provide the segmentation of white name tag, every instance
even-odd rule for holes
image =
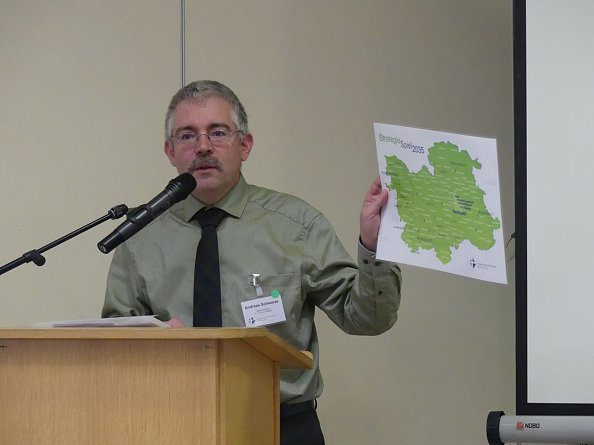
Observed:
[[[279,293],[278,296],[263,297],[247,301],[241,302],[242,310],[246,327],[254,327],[265,326],[285,322],[286,320],[284,309],[282,301],[282,298]]]

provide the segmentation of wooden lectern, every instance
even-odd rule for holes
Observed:
[[[153,445],[262,445],[279,443],[279,368],[312,368],[312,357],[299,351],[264,328],[182,328],[52,328],[48,329],[0,329],[0,445]]]

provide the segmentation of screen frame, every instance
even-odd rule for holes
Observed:
[[[528,330],[528,302],[527,263],[529,256],[527,249],[527,118],[527,101],[526,28],[526,0],[513,0],[513,22],[514,120],[514,139],[515,185],[516,195],[515,208],[516,230],[515,234],[516,252],[516,412],[520,415],[554,415],[558,416],[569,415],[579,416],[594,415],[594,403],[575,404],[563,403],[528,403]]]

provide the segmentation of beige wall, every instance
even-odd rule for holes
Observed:
[[[187,79],[212,78],[225,82],[237,92],[247,108],[256,145],[243,171],[249,181],[299,195],[326,213],[349,251],[355,253],[360,202],[377,172],[372,125],[376,121],[498,138],[505,240],[514,230],[511,1],[479,0],[329,0],[324,2],[279,0],[202,2],[187,0]],[[152,198],[176,173],[162,153],[162,120],[168,100],[180,85],[178,0],[137,2],[56,0],[0,3],[0,185],[3,190],[0,265],[106,214],[117,203],[138,204]],[[510,284],[504,287],[404,265],[403,299],[399,322],[393,330],[377,338],[347,337],[322,315],[318,317],[326,390],[318,405],[328,444],[457,444],[485,443],[485,420],[490,409],[514,413],[514,244],[507,251]],[[111,221],[48,252],[46,266],[24,265],[0,277],[0,325],[23,325],[39,321],[99,316],[109,260],[94,245],[118,224]]]

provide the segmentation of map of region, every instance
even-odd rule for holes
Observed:
[[[397,200],[397,210],[404,227],[401,237],[405,244],[415,253],[420,249],[435,251],[437,257],[442,264],[447,264],[452,260],[452,248],[458,248],[463,241],[467,240],[482,251],[490,250],[495,244],[494,230],[501,228],[501,221],[489,213],[484,202],[485,192],[477,186],[473,170],[483,168],[478,161],[471,158],[468,152],[449,142],[436,142],[428,150],[428,161],[433,169],[433,174],[425,165],[417,172],[411,172],[405,163],[395,155],[386,155],[386,174],[391,182],[387,184],[388,189],[396,191]]]

